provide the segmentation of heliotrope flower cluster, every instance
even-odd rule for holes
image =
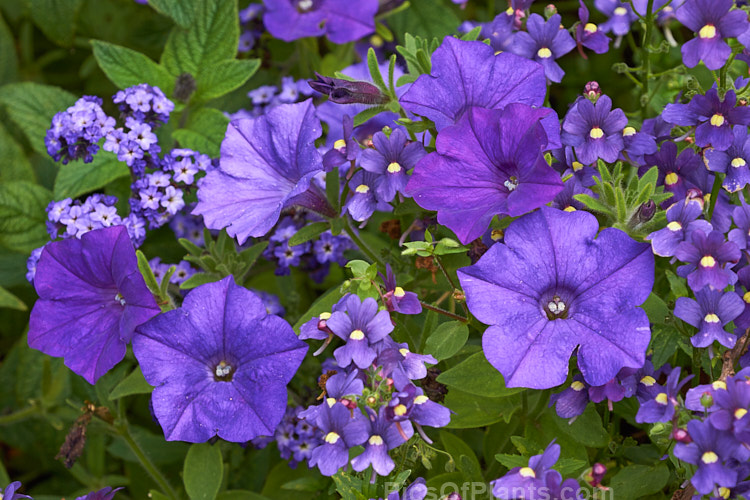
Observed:
[[[102,100],[95,96],[84,96],[65,111],[58,112],[53,118],[51,126],[46,135],[45,142],[48,154],[56,161],[61,161],[65,164],[72,160],[82,159],[86,163],[93,162],[93,157],[99,150],[99,141],[114,130],[115,122],[114,118],[107,116],[101,108]]]
[[[305,79],[297,80],[291,77],[282,77],[280,86],[264,85],[259,87],[248,92],[247,96],[251,99],[252,105],[251,109],[241,109],[234,113],[226,113],[230,120],[252,118],[261,115],[281,104],[287,104],[294,103],[311,96],[313,92]]]
[[[158,126],[162,123],[166,123],[169,119],[170,114],[174,109],[174,103],[166,97],[164,93],[157,87],[142,83],[117,92],[112,98],[114,103],[117,104],[121,114],[121,119],[125,121],[129,118],[133,118],[137,122],[154,126]]]
[[[241,30],[238,46],[238,52],[242,53],[246,53],[252,50],[256,42],[260,37],[264,30],[262,19],[264,8],[263,4],[251,4],[245,8],[240,10],[238,14]]]

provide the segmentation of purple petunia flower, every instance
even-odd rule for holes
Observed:
[[[580,162],[584,164],[591,164],[600,158],[607,162],[615,162],[624,147],[622,132],[627,124],[627,119],[621,109],[617,108],[612,111],[612,101],[607,95],[601,95],[595,104],[584,98],[579,98],[571,107],[563,120],[561,138],[563,143],[573,147]]]
[[[200,286],[189,293],[180,308],[160,315],[138,328],[133,348],[146,380],[155,387],[152,396],[153,413],[163,429],[166,439],[193,442],[204,442],[216,435],[228,441],[244,442],[261,435],[272,435],[284,414],[287,398],[287,385],[301,363],[308,346],[298,339],[289,324],[279,317],[267,314],[263,302],[252,292],[235,284],[232,275],[220,281]]]
[[[596,24],[589,22],[589,11],[583,0],[579,0],[579,6],[578,13],[580,22],[576,27],[575,37],[577,44],[581,45],[592,50],[599,55],[608,52],[610,39]],[[582,50],[581,54],[586,57]]]
[[[353,413],[342,403],[337,402],[331,406],[324,403],[316,415],[315,424],[323,432],[324,442],[313,450],[309,463],[311,467],[317,465],[321,473],[326,476],[330,476],[334,474],[342,467],[346,466],[349,461],[349,449],[367,441],[370,436],[366,418],[358,411]]]
[[[734,90],[729,90],[721,101],[716,88],[712,87],[704,95],[696,94],[688,104],[673,103],[667,104],[662,114],[663,119],[670,123],[681,126],[690,126],[697,125],[695,132],[695,142],[698,147],[706,147],[710,145],[715,149],[723,151],[729,148],[733,140],[732,125],[750,126],[750,108],[736,105],[737,99]]]
[[[750,182],[750,166],[747,165],[750,160],[750,138],[748,135],[747,127],[735,125],[732,130],[733,134],[733,139],[731,145],[724,151],[711,148],[705,151],[704,156],[705,165],[711,171],[725,173],[726,175],[722,183],[724,189],[731,193],[737,192],[743,188]]]
[[[79,239],[71,238],[46,245],[37,266],[34,284],[39,297],[31,313],[28,336],[29,346],[52,356],[64,357],[67,366],[92,384],[125,357],[127,343],[131,340],[137,326],[161,311],[137,268],[136,255],[126,229],[121,225],[88,232]]]
[[[725,292],[704,288],[696,292],[696,300],[685,297],[680,297],[676,300],[674,315],[687,323],[700,329],[691,339],[693,346],[701,348],[710,346],[715,340],[725,347],[732,348],[736,342],[736,336],[726,331],[724,327],[740,315],[745,310],[745,304],[740,296],[732,292]]]
[[[716,429],[708,421],[690,420],[687,425],[689,437],[693,440],[690,444],[676,443],[674,450],[674,454],[679,460],[699,466],[690,481],[698,493],[707,494],[713,490],[715,485],[727,488],[735,487],[737,480],[737,472],[726,463],[737,454],[739,444],[729,432]]]
[[[377,0],[360,0],[356,2],[345,0],[263,0],[266,10],[263,17],[263,23],[272,36],[288,42],[301,38],[321,36],[325,34],[334,43],[341,44],[354,41],[375,31],[375,25],[374,18],[379,5]]]
[[[683,63],[690,68],[695,67],[701,59],[709,70],[717,70],[725,64],[731,53],[731,49],[724,39],[736,37],[744,33],[750,26],[747,20],[747,14],[740,9],[730,10],[734,5],[733,0],[686,0],[684,4],[676,11],[675,15],[678,20],[698,36],[682,45]]]
[[[355,295],[349,295],[344,303],[345,309],[336,309],[326,321],[326,326],[337,336],[346,342],[344,346],[337,348],[334,352],[334,356],[340,367],[345,368],[354,363],[359,369],[367,369],[377,357],[379,343],[394,329],[388,311],[378,311],[377,302],[371,298],[366,298],[363,302]]]
[[[708,234],[713,228],[709,222],[703,219],[699,219],[703,212],[703,204],[699,201],[688,197],[671,205],[666,212],[667,226],[648,235],[645,239],[650,240],[654,254],[664,257],[672,257],[680,243],[689,239],[693,231],[699,229]]]
[[[687,277],[688,284],[692,290],[697,291],[708,285],[718,290],[723,290],[727,285],[736,282],[736,275],[727,264],[734,264],[740,260],[740,251],[736,244],[725,241],[725,237],[721,232],[714,230],[707,233],[701,230],[696,230],[691,233],[690,240],[682,241],[675,250],[675,257],[688,265],[680,266],[677,270],[677,274],[683,277]]]
[[[323,170],[321,156],[314,144],[323,131],[315,114],[311,99],[300,103],[279,105],[260,117],[230,122],[221,150],[220,168],[207,173],[198,191],[198,203],[192,213],[196,215],[203,215],[206,227],[213,229],[226,228],[229,235],[237,238],[241,245],[251,236],[263,236],[275,225],[283,209],[293,205],[300,205],[316,211],[334,215],[323,196],[311,182],[312,178]]]
[[[543,105],[546,93],[546,80],[543,67],[537,63],[509,53],[495,54],[492,48],[479,41],[461,41],[452,37],[446,37],[441,45],[432,55],[432,74],[421,75],[400,99],[401,104],[409,112],[426,117],[434,122],[438,131],[457,122],[471,107],[482,107],[490,109],[501,109],[512,103],[521,103],[537,107]],[[545,122],[550,148],[559,147],[559,124],[556,116],[552,112]],[[475,75],[484,75],[480,79]]]
[[[542,154],[548,145],[541,120],[549,111],[542,109],[535,109],[523,104],[510,104],[502,110],[474,108],[460,118],[457,124],[440,132],[436,142],[437,151],[426,156],[418,163],[407,185],[406,194],[414,197],[415,201],[424,208],[438,211],[438,221],[454,231],[462,243],[467,243],[481,236],[488,227],[492,217],[499,214],[517,216],[550,202],[564,188],[559,176],[547,163]]]
[[[423,146],[417,142],[407,143],[407,136],[400,128],[392,131],[389,138],[382,132],[377,132],[372,139],[374,147],[366,149],[361,153],[360,165],[364,170],[381,176],[382,180],[376,187],[377,197],[384,202],[391,202],[398,192],[403,192],[409,178],[407,174],[426,153]]]
[[[515,36],[510,50],[515,54],[541,63],[544,68],[545,76],[553,82],[560,82],[565,73],[555,61],[575,48],[576,44],[568,31],[561,26],[561,18],[560,14],[553,14],[545,24],[544,18],[538,14],[531,14],[527,21],[527,32],[518,32]]]
[[[622,367],[642,367],[650,337],[649,322],[645,312],[637,307],[645,301],[654,285],[654,258],[649,245],[636,242],[619,229],[606,228],[597,235],[599,224],[592,214],[580,211],[569,212],[544,207],[515,221],[506,230],[504,243],[493,245],[475,265],[459,269],[458,276],[466,295],[468,308],[479,320],[490,326],[483,335],[483,351],[491,364],[503,374],[507,387],[549,388],[563,383],[567,375],[570,354],[577,348],[578,365],[587,383],[600,386],[613,378]]]

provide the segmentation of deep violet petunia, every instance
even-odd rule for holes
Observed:
[[[725,292],[704,288],[696,292],[696,300],[685,297],[680,297],[676,300],[674,315],[700,330],[690,338],[694,347],[703,348],[710,346],[715,340],[725,347],[732,348],[736,342],[736,336],[723,328],[740,315],[744,310],[745,304],[741,297],[733,292]]]
[[[438,131],[457,122],[471,107],[481,107],[491,109],[501,109],[511,103],[521,103],[533,106],[543,106],[547,89],[543,66],[537,63],[511,53],[504,52],[496,55],[491,47],[479,41],[462,41],[449,36],[433,54],[431,74],[421,75],[400,99],[400,103],[409,112],[426,117],[434,122]],[[559,146],[559,124],[556,116],[552,111],[544,123],[551,149]]]
[[[29,346],[52,356],[64,357],[67,366],[92,384],[125,357],[127,343],[131,340],[136,327],[161,311],[138,270],[135,251],[124,225],[89,231],[79,239],[72,238],[50,243],[45,246],[38,264],[34,284],[39,297],[31,313],[28,336]]]
[[[300,103],[279,105],[257,118],[235,120],[230,123],[221,147],[220,167],[206,174],[198,191],[198,203],[193,211],[194,215],[202,215],[206,226],[211,229],[226,229],[229,235],[237,238],[241,245],[250,236],[263,236],[275,225],[283,209],[293,205],[299,205],[321,213],[329,211],[323,195],[311,183],[311,179],[323,170],[321,155],[315,147],[315,140],[322,134],[322,128],[315,114],[312,99]]]
[[[620,108],[612,109],[612,102],[609,96],[603,95],[597,99],[595,104],[585,98],[579,98],[571,107],[563,120],[561,140],[566,145],[574,147],[575,152],[580,162],[584,164],[591,164],[600,158],[607,162],[615,162],[624,147],[622,132],[627,124],[627,119],[624,113]]]
[[[743,188],[750,182],[750,167],[748,164],[750,161],[750,140],[746,126],[735,125],[732,130],[733,139],[731,145],[724,151],[711,148],[705,151],[704,156],[704,161],[707,168],[711,171],[725,173],[726,175],[722,183],[723,188],[731,193],[737,192]]]
[[[284,415],[287,399],[287,385],[299,367],[307,350],[307,345],[298,339],[290,325],[283,319],[267,313],[261,299],[250,291],[234,283],[231,275],[218,282],[205,284],[190,292],[179,309],[167,312],[140,326],[133,343],[133,350],[147,382],[155,387],[152,396],[153,413],[163,429],[166,439],[193,442],[204,442],[215,436],[234,442],[245,442],[260,435],[272,435]]]
[[[697,34],[697,37],[683,44],[681,48],[684,65],[690,68],[694,67],[702,60],[708,69],[717,70],[723,66],[731,55],[731,49],[724,39],[736,37],[742,34],[749,28],[746,12],[739,9],[731,10],[734,5],[733,0],[686,0],[675,13],[676,18],[685,26]]]
[[[601,385],[612,379],[622,367],[640,368],[643,364],[650,337],[649,321],[644,311],[638,307],[650,294],[654,279],[654,257],[648,244],[636,242],[620,229],[606,228],[597,234],[599,226],[596,217],[584,211],[569,212],[543,207],[512,222],[505,232],[505,242],[493,245],[475,265],[459,269],[458,276],[465,293],[468,307],[478,320],[490,326],[483,335],[483,350],[489,362],[504,375],[507,387],[549,388],[562,384],[567,376],[570,356],[577,347],[578,366],[588,384]]]
[[[375,31],[375,24],[374,17],[378,10],[379,2],[375,0],[359,0],[355,3],[348,0],[263,0],[266,10],[262,20],[271,35],[287,42],[306,37],[315,37],[325,35],[334,43],[341,44],[354,41]]]
[[[419,161],[404,192],[424,208],[438,211],[438,221],[454,231],[462,243],[467,243],[481,236],[487,228],[493,216],[501,214],[519,216],[551,201],[564,188],[560,177],[546,162],[542,153],[547,148],[547,139],[540,120],[549,112],[544,109],[536,109],[524,104],[511,104],[500,110],[473,108],[461,117],[458,123],[439,133],[436,144],[437,151],[429,154]]]
[[[527,32],[519,31],[515,36],[510,50],[515,54],[540,63],[544,67],[545,75],[551,82],[560,82],[565,74],[563,69],[554,61],[575,48],[576,43],[567,30],[562,27],[560,14],[555,14],[546,21],[538,14],[532,13],[527,20]]]

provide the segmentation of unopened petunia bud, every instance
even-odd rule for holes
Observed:
[[[652,199],[647,202],[642,204],[639,208],[637,212],[637,216],[638,222],[643,223],[647,222],[652,219],[656,211],[656,204]]]
[[[330,101],[339,104],[347,104],[356,103],[373,105],[386,103],[390,100],[378,87],[370,83],[362,81],[351,81],[327,77],[321,75],[316,72],[317,80],[308,81],[309,85],[315,90],[328,96]]]
[[[590,81],[585,85],[584,90],[584,96],[589,99],[594,104],[602,94],[599,84],[595,81]]]

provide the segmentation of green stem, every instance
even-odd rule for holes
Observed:
[[[446,310],[426,303],[420,300],[422,307],[429,310],[446,316],[464,323],[469,323],[469,319],[455,314],[450,312]]]
[[[377,256],[374,251],[370,249],[368,245],[362,240],[358,236],[350,225],[349,221],[347,218],[344,228],[345,231],[360,250],[363,253],[370,259],[384,269],[385,269],[385,264],[382,259]]]
[[[127,422],[123,425],[117,427],[118,434],[123,438],[130,449],[136,457],[142,466],[158,485],[162,492],[171,499],[175,500],[179,499],[179,495],[175,491],[164,476],[145,453],[138,443],[134,439],[131,434]]]
[[[709,209],[707,219],[711,221],[715,206],[721,189],[722,179],[720,175],[716,172],[714,182],[711,193]]]
[[[35,416],[39,413],[39,408],[36,406],[30,406],[21,410],[5,415],[0,416],[0,426],[9,425],[17,423],[27,419],[30,417]]]
[[[642,81],[641,94],[641,120],[646,119],[646,113],[648,104],[649,84],[651,69],[651,54],[650,45],[652,37],[652,31],[655,23],[653,17],[653,8],[654,0],[648,0],[645,21],[646,27],[641,48],[643,61],[642,64],[644,68]]]

